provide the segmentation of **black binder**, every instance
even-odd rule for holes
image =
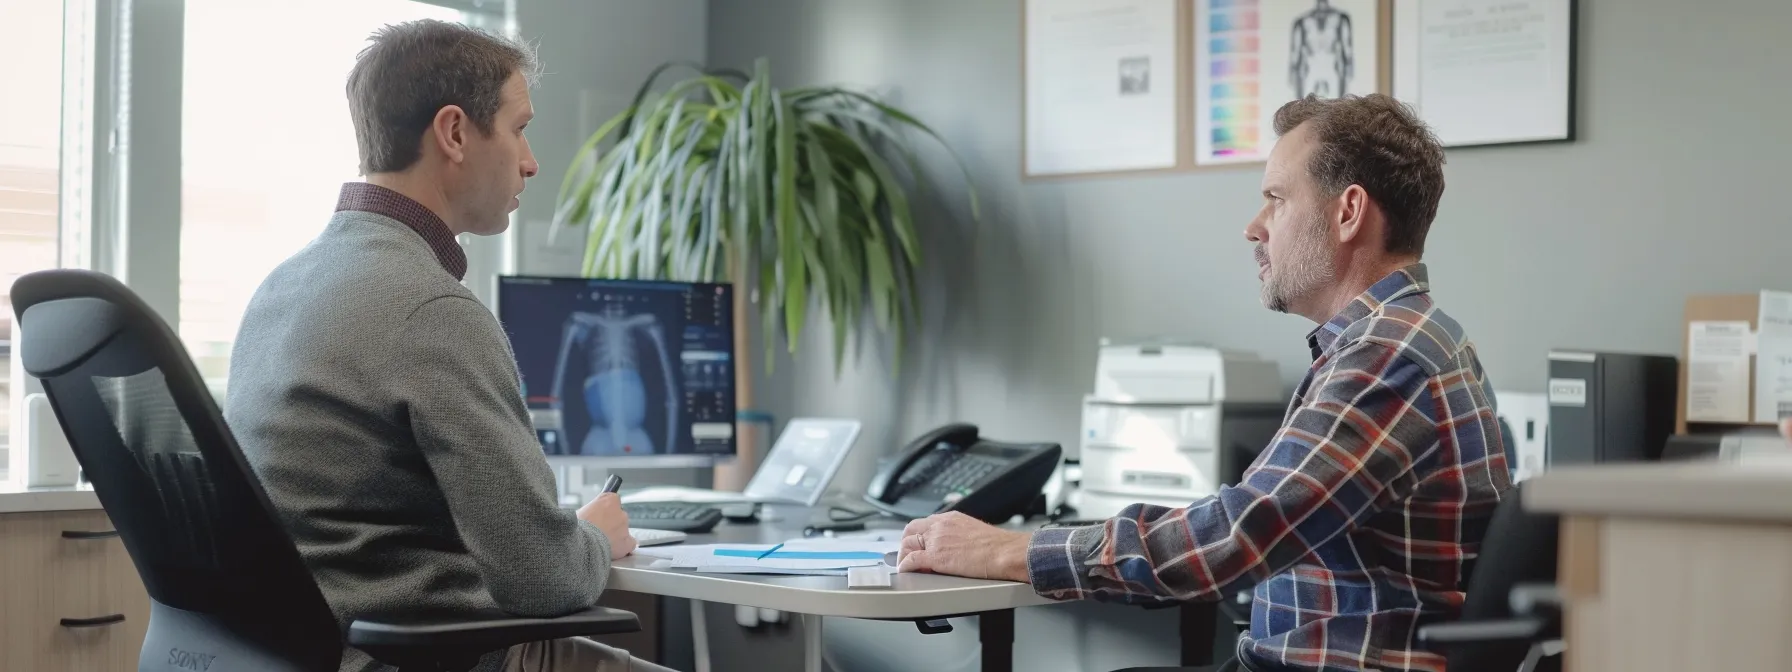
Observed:
[[[1674,426],[1678,378],[1678,360],[1675,356],[1581,351],[1557,351],[1549,353],[1548,372],[1549,425],[1546,449],[1548,466],[1659,460]]]

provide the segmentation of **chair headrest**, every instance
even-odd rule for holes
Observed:
[[[22,364],[26,372],[37,378],[53,378],[76,368],[127,328],[127,322],[121,309],[102,299],[87,297],[77,297],[46,301],[29,307],[19,316]]]

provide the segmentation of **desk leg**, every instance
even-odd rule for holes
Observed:
[[[1218,605],[1210,602],[1190,602],[1180,605],[1179,613],[1180,664],[1184,666],[1196,666],[1209,665],[1214,662],[1214,642],[1218,611]]]
[[[804,655],[804,672],[824,672],[822,654],[824,643],[823,639],[822,616],[811,614],[800,614],[803,631]]]
[[[1014,611],[1010,609],[979,613],[979,637],[981,645],[981,672],[1013,672],[1013,647],[1015,636]]]
[[[705,602],[700,600],[690,600],[690,606],[692,618],[693,658],[696,672],[710,672],[712,664],[710,654],[707,627]]]

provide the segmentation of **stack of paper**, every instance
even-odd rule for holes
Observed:
[[[779,544],[723,544],[659,546],[639,549],[636,554],[659,559],[654,568],[688,569],[700,572],[820,575],[846,575],[848,568],[887,565],[893,565],[900,542],[871,541],[812,540],[805,539]]]

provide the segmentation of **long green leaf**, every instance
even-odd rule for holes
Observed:
[[[783,266],[786,275],[784,279],[786,335],[791,353],[795,351],[795,343],[805,322],[808,300],[808,265],[802,256],[806,250],[804,243],[805,232],[800,221],[797,203],[797,152],[794,114],[775,89],[771,94],[776,140],[774,158],[776,162],[774,191],[776,231],[780,241],[780,259],[788,260]]]
[[[929,135],[943,147],[953,159],[967,183],[967,195],[973,220],[981,220],[979,200],[971,173],[961,156],[932,128],[918,119],[895,107],[862,93],[843,89],[836,89],[838,93],[866,103],[883,114],[914,127]]]
[[[922,249],[911,206],[924,183],[918,158],[902,133],[915,128],[945,145],[938,134],[911,115],[866,95],[831,86],[773,89],[768,64],[761,58],[750,74],[704,70],[652,93],[665,68],[657,69],[643,84],[628,108],[607,121],[579,147],[556,196],[553,229],[585,229],[584,272],[589,275],[709,280],[723,269],[759,302],[769,371],[778,331],[794,353],[812,305],[827,312],[837,376],[860,322],[872,322],[893,340],[898,370],[909,332],[920,325],[919,267]],[[981,217],[974,187],[970,189],[972,220]],[[969,176],[961,158],[952,153],[960,171]]]

